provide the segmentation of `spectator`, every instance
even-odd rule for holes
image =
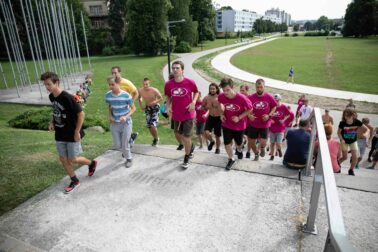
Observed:
[[[293,129],[288,131],[286,138],[287,142],[287,148],[284,156],[283,163],[286,167],[296,169],[301,169],[306,167],[306,163],[308,158],[310,141],[310,133],[308,133],[309,125],[309,120],[299,120],[299,129]]]
[[[350,167],[348,174],[354,176],[354,169],[357,163],[358,159],[358,153],[357,134],[358,130],[362,130],[361,133],[364,134],[367,130],[367,126],[363,125],[361,121],[357,119],[357,114],[354,109],[348,108],[343,111],[342,119],[339,124],[338,131],[338,135],[340,139],[341,146],[342,152],[342,157],[340,160],[340,164],[347,159],[348,153],[348,148],[352,154],[352,159]]]
[[[283,140],[283,142],[286,138],[286,135],[289,129],[292,128],[292,124],[294,120],[295,116],[293,111],[291,110],[291,106],[288,105],[287,107],[289,111],[290,115],[288,119],[285,122],[285,134]]]
[[[329,124],[334,125],[333,118],[329,113],[330,111],[329,109],[325,109],[325,113],[326,114],[322,115],[322,118],[323,124]]]
[[[351,97],[348,101],[348,105],[347,103],[346,108],[353,109],[354,109],[355,111],[356,107],[354,103],[352,98]]]
[[[340,142],[332,138],[333,128],[332,124],[325,124],[324,126],[327,142],[333,169],[334,173],[340,173],[341,169],[340,165],[338,161],[341,157],[341,153]],[[319,151],[319,143],[318,140],[315,144],[314,152],[314,156],[316,157]]]

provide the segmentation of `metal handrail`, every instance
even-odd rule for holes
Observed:
[[[317,212],[321,183],[324,187],[325,197],[329,228],[324,250],[325,251],[356,251],[347,238],[337,189],[328,146],[323,123],[322,122],[321,112],[319,108],[315,108],[312,120],[313,132],[317,132],[319,147],[311,195],[310,206],[307,221],[303,226],[303,231],[307,233],[317,234],[316,225],[315,226],[316,210]],[[310,149],[308,159],[311,159],[313,152],[313,148]],[[316,134],[311,134],[311,141],[315,141]]]

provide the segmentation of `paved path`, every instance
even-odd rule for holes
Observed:
[[[133,149],[134,157],[134,166],[129,169],[124,168],[124,160],[118,151],[109,151],[97,158],[99,165],[94,177],[86,177],[87,167],[81,167],[77,173],[83,184],[69,196],[62,193],[64,187],[68,182],[68,177],[40,193],[10,212],[0,217],[0,251],[215,251],[322,251],[328,229],[324,198],[322,192],[316,222],[318,229],[318,235],[305,234],[300,231],[300,224],[306,219],[311,191],[311,177],[305,178],[302,182],[297,180],[297,172],[285,168],[280,164],[281,160],[269,161],[264,157],[258,162],[243,159],[238,161],[234,170],[227,172],[223,168],[227,160],[224,151],[214,159],[212,153],[197,151],[188,170],[184,171],[179,167],[184,152],[174,150],[174,146],[160,146],[156,148],[145,145],[135,145]],[[378,220],[376,216],[378,209],[378,187],[375,182],[378,177],[377,171],[361,169],[356,177],[346,176],[346,170],[335,176],[348,184],[353,184],[350,189],[338,187],[348,238],[358,251],[374,251],[378,246],[376,235],[378,231]]]
[[[283,81],[273,79],[266,77],[253,74],[240,69],[231,64],[230,60],[232,56],[240,52],[245,50],[274,40],[279,38],[272,38],[260,42],[254,43],[240,47],[235,49],[229,50],[218,55],[211,61],[212,66],[217,70],[223,73],[236,78],[244,81],[253,82],[259,78],[263,78],[265,81],[267,86],[279,89],[282,89],[296,92],[316,95],[333,98],[337,98],[348,99],[352,98],[357,101],[365,101],[374,103],[378,103],[378,95],[368,94],[353,92],[329,89],[309,86],[305,85],[297,84],[288,84]]]

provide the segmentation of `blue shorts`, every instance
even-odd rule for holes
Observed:
[[[82,152],[81,142],[70,142],[56,141],[56,146],[58,153],[60,157],[67,157],[70,159],[72,159],[79,156],[83,151]]]

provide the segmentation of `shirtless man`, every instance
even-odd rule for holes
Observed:
[[[329,109],[325,109],[325,113],[326,114],[322,115],[322,118],[323,124],[329,124],[333,125],[334,124],[333,119],[333,117],[329,115]]]
[[[363,131],[363,129],[358,130],[357,133],[357,142],[359,150],[359,155],[356,166],[357,170],[359,168],[359,164],[361,161],[364,155],[369,142],[373,137],[374,130],[372,126],[371,127],[369,118],[362,118],[361,122],[365,125],[368,130],[367,131]]]
[[[209,86],[209,93],[203,100],[203,105],[202,105],[205,109],[209,111],[209,115],[206,123],[205,130],[205,138],[211,142],[208,146],[208,150],[211,151],[215,143],[216,147],[215,153],[218,154],[220,153],[220,146],[221,128],[221,124],[222,124],[220,116],[221,114],[220,105],[218,101],[218,97],[220,90],[219,86],[213,82]],[[214,129],[215,142],[213,138],[211,133]]]
[[[141,109],[145,111],[147,127],[148,127],[153,138],[152,146],[156,146],[159,140],[158,135],[157,127],[159,118],[160,107],[159,102],[163,99],[158,89],[150,86],[150,81],[148,78],[144,78],[143,83],[143,88],[139,89],[139,99],[138,99]],[[142,104],[144,99],[144,105]]]

